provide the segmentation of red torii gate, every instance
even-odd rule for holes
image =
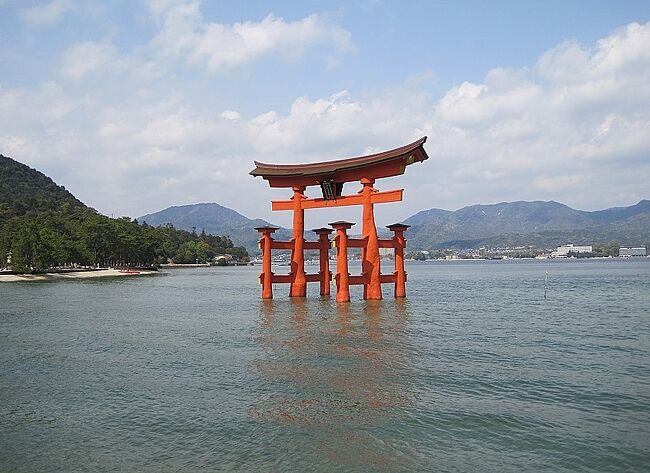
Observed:
[[[403,174],[407,165],[429,159],[423,146],[426,141],[425,136],[416,142],[392,150],[360,157],[324,162],[292,165],[266,164],[255,161],[256,168],[249,174],[263,177],[271,187],[292,188],[293,194],[290,200],[272,201],[272,210],[293,210],[293,238],[289,241],[277,241],[271,238],[277,227],[259,227],[255,229],[261,234],[260,245],[263,256],[263,266],[260,281],[262,285],[262,299],[272,299],[272,283],[290,283],[290,297],[305,297],[307,282],[320,282],[320,295],[329,295],[330,274],[328,252],[330,246],[329,235],[333,230],[326,228],[313,230],[320,238],[314,242],[304,240],[304,209],[363,205],[362,237],[358,239],[347,238],[347,230],[354,224],[349,222],[334,222],[330,224],[336,231],[334,240],[337,250],[337,303],[350,301],[349,285],[364,284],[364,299],[382,299],[381,283],[395,283],[395,297],[406,297],[403,253],[405,245],[404,232],[409,225],[397,224],[387,226],[394,234],[393,239],[378,239],[374,216],[374,204],[402,201],[403,189],[380,192],[373,187],[376,179],[395,176]],[[291,249],[291,269],[289,275],[274,275],[271,270],[271,249]],[[351,247],[362,248],[362,274],[358,276],[349,276],[346,249]],[[379,248],[395,248],[395,270],[393,274],[381,275]],[[320,260],[320,270],[318,274],[306,274],[304,266],[304,250],[319,250]],[[355,195],[342,195],[343,183],[359,181],[363,188]],[[306,198],[305,191],[308,186],[320,186],[323,198]]]

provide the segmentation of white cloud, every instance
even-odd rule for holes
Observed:
[[[437,104],[427,127],[432,139],[430,150],[449,160],[448,166],[465,179],[466,188],[477,187],[468,194],[475,200],[491,201],[525,198],[563,199],[572,205],[590,207],[629,203],[614,201],[613,187],[625,187],[639,198],[647,197],[646,185],[641,178],[630,175],[626,169],[634,165],[642,174],[650,171],[650,50],[650,23],[643,25],[633,23],[598,41],[592,49],[573,42],[565,43],[545,53],[532,70],[494,69],[481,84],[464,83],[451,89]],[[597,188],[613,192],[593,192]]]
[[[73,45],[65,52],[61,69],[62,74],[66,77],[73,80],[78,81],[88,74],[110,70],[122,69],[121,63],[117,49],[111,43],[85,42],[81,42]]]
[[[234,121],[238,121],[240,118],[240,114],[235,111],[227,110],[221,113],[221,117],[227,120]]]
[[[159,19],[162,25],[160,31],[153,42],[154,47],[163,55],[184,57],[189,64],[205,66],[209,71],[216,72],[250,63],[266,55],[275,54],[291,59],[302,56],[307,49],[322,44],[330,45],[339,51],[351,50],[350,33],[339,26],[330,23],[320,15],[314,14],[297,21],[288,21],[270,14],[258,22],[249,21],[227,24],[204,21],[198,2],[150,1],[151,10]],[[328,63],[333,63],[333,56],[328,55],[327,59]]]
[[[650,23],[644,25],[632,24],[620,29],[588,49],[575,43],[567,43],[544,54],[534,68],[517,70],[498,68],[489,72],[482,83],[465,82],[454,87],[434,104],[410,90],[397,93],[389,91],[368,101],[353,101],[346,93],[325,99],[297,98],[286,116],[266,113],[250,122],[258,154],[272,156],[275,161],[293,162],[348,156],[360,151],[362,144],[370,144],[373,151],[407,142],[424,134],[430,135],[427,148],[433,160],[417,170],[409,169],[402,179],[409,184],[409,192],[428,206],[458,207],[465,204],[523,199],[555,199],[586,208],[633,203],[616,201],[621,196],[635,195],[637,199],[648,197],[645,177],[650,170],[650,57],[648,50]],[[625,188],[626,192],[615,192],[613,188]],[[629,173],[633,166],[639,173]],[[609,192],[593,192],[605,188]]]
[[[146,83],[162,76],[162,66],[154,61],[146,59],[136,54],[122,54],[114,44],[108,40],[102,41],[88,41],[75,43],[68,47],[63,54],[60,70],[63,77],[74,82],[79,82],[90,77],[96,82],[99,76],[114,81],[116,78],[122,82],[126,76],[134,80],[133,84]]]
[[[551,192],[556,192],[561,191],[566,188],[579,185],[582,180],[582,175],[571,174],[571,169],[567,169],[564,171],[570,173],[566,175],[560,175],[552,177],[542,176],[534,179],[533,183],[536,188]]]
[[[286,111],[269,110],[254,115],[190,102],[177,90],[147,87],[139,75],[125,74],[126,90],[109,99],[87,90],[88,97],[47,82],[36,90],[0,88],[0,152],[43,169],[90,204],[107,213],[139,215],[171,205],[201,201],[217,201],[248,214],[287,224],[290,217],[270,214],[268,200],[287,196],[282,191],[269,189],[265,181],[248,176],[254,160],[273,162],[306,162],[347,157],[397,146],[428,134],[427,150],[432,160],[408,168],[404,176],[377,184],[381,188],[406,187],[405,204],[378,209],[378,219],[387,223],[428,207],[456,208],[467,204],[512,200],[555,199],[580,208],[601,208],[647,198],[647,176],[650,171],[650,56],[648,51],[650,24],[624,26],[590,48],[570,42],[548,51],[528,69],[495,68],[481,81],[460,83],[435,100],[422,91],[431,82],[406,79],[405,85],[361,98],[343,90],[328,97],[297,97]],[[73,81],[119,67],[125,73],[135,63],[117,53],[110,42],[77,44],[67,54],[61,71]],[[173,8],[186,8],[180,17],[192,16],[198,11],[194,5],[171,3],[159,7],[162,22],[166,22]],[[197,45],[195,35],[203,26],[189,28],[187,44]],[[208,64],[208,54],[200,59]],[[345,191],[353,192],[353,183]]]
[[[37,25],[52,25],[58,22],[62,15],[74,7],[74,3],[70,0],[54,0],[48,3],[27,8],[22,9],[20,12],[24,19],[29,23]]]
[[[0,147],[1,153],[7,156],[32,156],[36,150],[32,143],[27,139],[25,137],[12,135],[0,136]]]
[[[161,78],[166,74],[175,75],[173,61],[179,59],[190,65],[205,67],[209,72],[218,72],[252,63],[262,58],[275,55],[291,60],[303,56],[308,49],[321,45],[328,45],[326,63],[331,62],[333,47],[336,52],[348,51],[352,49],[349,32],[334,24],[317,14],[310,15],[300,20],[289,22],[270,14],[259,22],[246,22],[227,24],[204,21],[198,1],[172,0],[152,0],[148,2],[151,11],[159,23],[159,31],[148,44],[135,47],[129,51],[120,51],[111,40],[77,42],[68,47],[63,54],[60,72],[67,79],[77,82],[92,76],[95,80],[99,74],[105,77],[122,77],[125,73],[137,81],[145,82]]]

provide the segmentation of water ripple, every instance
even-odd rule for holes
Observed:
[[[441,471],[553,471],[650,471],[650,267],[647,261],[578,262],[420,263],[409,267],[409,299],[362,302],[359,288],[354,289],[352,303],[341,305],[311,294],[307,300],[289,300],[278,286],[275,301],[259,301],[255,268],[216,268],[205,270],[180,270],[167,277],[141,280],[1,286],[0,319],[0,471],[48,471]],[[548,269],[551,285],[545,300],[540,285]]]

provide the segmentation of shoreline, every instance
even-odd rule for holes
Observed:
[[[57,273],[27,274],[4,274],[0,273],[0,282],[50,281],[61,280],[75,280],[97,278],[146,276],[160,274],[156,271],[140,270],[129,272],[111,268],[91,271],[72,271]]]

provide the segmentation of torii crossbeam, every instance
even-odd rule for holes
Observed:
[[[260,244],[263,254],[263,271],[260,277],[263,298],[273,298],[271,284],[276,281],[290,283],[290,297],[306,297],[306,282],[320,282],[322,295],[329,295],[329,264],[322,261],[328,259],[329,229],[314,230],[319,236],[319,242],[307,242],[304,238],[304,209],[362,205],[362,239],[349,239],[346,232],[353,224],[348,222],[336,222],[330,225],[338,231],[335,239],[337,250],[337,302],[349,301],[348,284],[364,284],[364,299],[382,299],[381,283],[395,283],[395,297],[405,297],[406,274],[404,270],[403,253],[405,242],[403,233],[409,226],[398,224],[388,226],[394,233],[392,240],[382,240],[378,238],[374,217],[374,204],[402,201],[403,189],[380,192],[373,187],[376,179],[401,175],[408,165],[429,159],[423,146],[426,141],[424,137],[417,141],[399,148],[370,155],[334,161],[292,165],[268,164],[255,161],[255,168],[249,174],[263,177],[271,187],[292,188],[293,194],[290,200],[272,201],[272,210],[293,210],[293,238],[287,242],[274,241],[271,234],[275,231],[275,227],[261,227],[257,229],[261,234]],[[287,276],[275,276],[271,271],[271,251],[275,248],[291,249],[291,273]],[[348,276],[347,271],[347,247],[362,247],[362,276]],[[320,249],[321,269],[319,275],[306,275],[304,267],[304,249]],[[395,248],[395,272],[391,275],[381,275],[379,248]],[[342,195],[344,183],[359,181],[362,187],[356,195]],[[308,186],[321,186],[322,198],[308,198],[304,192]]]

